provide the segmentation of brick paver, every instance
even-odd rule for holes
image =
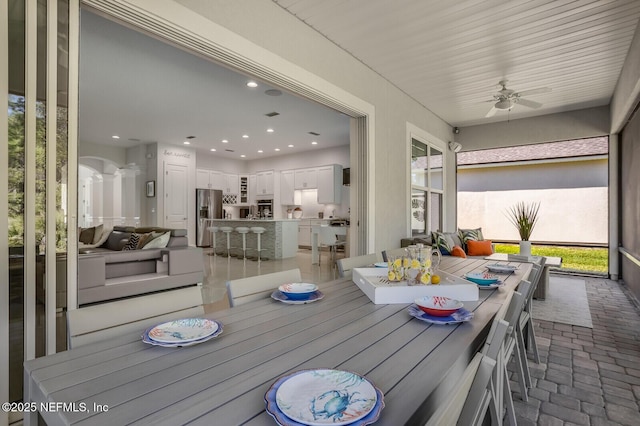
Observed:
[[[512,387],[518,423],[522,425],[619,425],[640,426],[640,310],[631,300],[618,282],[602,279],[580,277],[585,280],[594,329],[534,319],[541,364],[534,363],[530,354],[529,364],[532,375],[533,388],[529,390],[529,402],[523,402],[520,398],[517,385]]]

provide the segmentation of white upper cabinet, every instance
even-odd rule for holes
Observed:
[[[294,189],[300,190],[305,189],[313,189],[317,188],[317,171],[316,167],[311,169],[303,169],[295,170],[295,174]]]
[[[270,171],[256,172],[256,198],[263,198],[268,195],[273,197],[274,193],[274,171]]]
[[[255,204],[256,202],[257,186],[257,179],[256,175],[250,175],[249,178],[249,204]]]
[[[294,171],[288,170],[290,171],[282,171],[280,174],[280,192],[280,203],[283,205],[294,205]]]
[[[235,174],[228,174],[218,171],[199,169],[196,172],[196,187],[200,189],[217,189],[222,190],[224,194],[239,194],[239,176]]]
[[[342,166],[338,165],[332,165],[328,166],[317,167],[317,202],[320,204],[341,204],[342,172]]]

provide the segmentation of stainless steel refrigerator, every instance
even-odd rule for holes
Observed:
[[[222,199],[222,190],[200,189],[196,189],[196,214],[197,220],[196,225],[197,247],[209,247],[211,244],[211,235],[207,228],[212,225],[210,219],[222,219],[223,210]]]

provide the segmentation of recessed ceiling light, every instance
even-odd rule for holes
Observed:
[[[274,129],[270,128],[268,128],[267,131],[269,133],[273,133],[274,131]]]
[[[259,85],[254,81],[248,81],[246,84],[248,87],[253,88],[257,87]]]
[[[319,143],[316,141],[312,141],[311,143],[312,145],[316,145]]]
[[[224,143],[228,143],[228,140],[224,139],[220,142]]]
[[[243,154],[239,156],[242,158],[245,158],[247,156]]]
[[[190,142],[188,141],[184,141],[183,144],[186,145],[190,145]]]
[[[259,150],[256,152],[260,153],[263,153],[263,150]]]
[[[250,137],[248,136],[250,135],[244,134],[243,133],[242,138],[246,139]]]
[[[280,151],[280,149],[279,148],[275,148],[275,151]]]
[[[293,144],[289,144],[288,147],[291,148],[295,146]]]
[[[112,138],[115,139],[120,139],[120,137],[116,135],[113,135]]]
[[[215,152],[217,151],[215,150],[217,149],[213,148],[211,149],[210,150],[210,151]]]

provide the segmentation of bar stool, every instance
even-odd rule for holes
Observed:
[[[231,249],[230,242],[230,235],[232,231],[233,233],[234,228],[229,226],[224,226],[219,228],[220,231],[226,234],[227,248],[227,254],[229,258],[230,256],[230,247]]]
[[[242,243],[243,259],[246,259],[246,234],[250,231],[250,227],[236,227],[235,230],[238,233],[242,235]]]
[[[261,261],[260,252],[262,251],[261,246],[261,234],[263,234],[266,230],[266,228],[262,227],[252,227],[250,228],[253,233],[257,235],[257,246],[256,250],[258,255],[257,254],[257,259],[259,263]]]
[[[210,226],[206,228],[211,234],[211,241],[212,253],[209,253],[209,255],[214,256],[216,256],[216,234],[219,230],[219,226]]]

